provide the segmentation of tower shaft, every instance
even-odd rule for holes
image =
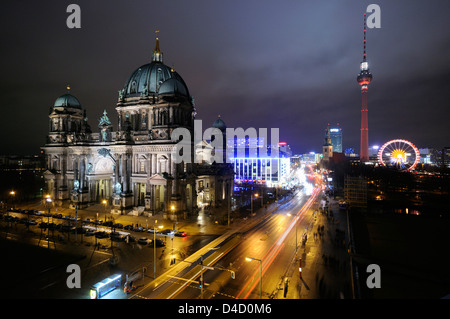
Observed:
[[[368,126],[368,114],[367,99],[368,89],[364,87],[361,91],[362,100],[361,111],[361,124],[360,151],[360,160],[361,162],[365,162],[369,160],[369,153],[368,149],[369,149],[368,135],[369,131]]]

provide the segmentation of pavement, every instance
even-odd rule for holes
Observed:
[[[351,286],[351,281],[348,248],[348,234],[347,215],[345,211],[339,209],[338,201],[329,198],[329,206],[328,213],[318,209],[322,206],[320,200],[321,196],[319,196],[319,201],[313,205],[310,209],[312,213],[316,212],[308,229],[308,236],[305,245],[301,246],[287,276],[289,280],[289,288],[285,298],[290,299],[352,299],[353,297]],[[284,298],[282,288],[276,296],[280,299]],[[301,276],[299,270],[300,264],[302,269]]]

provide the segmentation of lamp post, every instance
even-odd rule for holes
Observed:
[[[154,247],[154,262],[153,260],[154,268],[154,279],[156,279],[156,230],[157,232],[156,228],[157,220],[155,220],[155,224],[153,226],[153,231],[154,237],[153,241]],[[157,227],[161,229],[163,228],[162,224],[161,226],[159,226]]]
[[[46,195],[46,201],[48,209],[48,213],[47,215],[48,219],[47,228],[47,232],[48,248],[50,248],[50,235],[49,237],[50,224],[49,220],[50,216],[50,212],[52,200],[50,196],[51,195]]]
[[[254,260],[255,261],[259,261],[260,263],[260,299],[262,299],[262,260],[256,258],[250,257],[246,257],[245,259],[246,261],[250,261]]]
[[[14,205],[15,203],[14,204],[15,200],[14,202],[15,196],[15,192],[13,189],[9,194],[11,195],[12,199],[12,208],[14,211],[15,207]]]
[[[172,233],[171,238],[172,245],[171,254],[171,265],[175,263],[175,260],[173,252],[174,249],[173,244],[173,234],[175,233]],[[171,207],[172,215],[173,215],[175,210],[175,206],[173,205],[171,205]],[[173,232],[175,232],[175,223],[173,226]]]
[[[253,197],[257,198],[258,197],[258,193],[254,194],[252,192],[251,199],[251,214],[253,217]]]
[[[106,222],[107,221],[106,210],[107,201],[108,200],[104,199],[103,198],[102,203],[104,206],[105,221]]]

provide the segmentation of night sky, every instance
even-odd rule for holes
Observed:
[[[130,0],[100,1],[53,1],[5,1],[0,12],[1,64],[0,107],[1,154],[36,154],[44,143],[48,130],[48,113],[57,97],[65,93],[67,83],[86,111],[92,128],[95,132],[104,108],[117,129],[116,107],[118,92],[135,69],[150,62],[155,43],[155,30],[159,29],[160,45],[166,65],[173,66],[186,82],[197,107],[197,119],[204,119],[203,128],[209,127],[219,114],[229,127],[280,128],[280,139],[290,144],[294,153],[321,152],[326,125],[339,123],[343,130],[343,148],[353,147],[359,152],[359,139],[361,96],[356,78],[362,58],[363,14],[370,3],[377,3],[381,8],[381,29],[368,29],[367,36],[368,61],[374,78],[369,87],[369,145],[380,145],[394,138],[408,139],[420,148],[450,146],[450,18],[450,1],[373,0],[369,1],[235,0],[186,0],[154,1]],[[81,29],[68,29],[66,8],[71,2],[81,6]]]

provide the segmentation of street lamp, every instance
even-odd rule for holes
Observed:
[[[257,198],[258,197],[258,193],[254,194],[252,192],[251,199],[251,216],[253,216],[253,197]]]
[[[154,262],[153,260],[154,268],[154,279],[156,279],[156,230],[156,225],[158,221],[156,220],[155,219],[155,224],[153,226],[153,231],[154,237],[153,241],[154,245]],[[161,229],[164,227],[161,225],[157,228]]]
[[[11,195],[12,199],[12,209],[15,209],[14,204],[15,195],[15,191],[13,189],[9,194]]]
[[[245,260],[248,261],[259,261],[260,263],[260,299],[262,299],[262,261],[259,259],[251,257],[246,257]]]
[[[48,248],[50,248],[50,235],[49,237],[50,223],[49,221],[50,217],[50,212],[52,200],[49,194],[47,194],[46,197],[46,201],[48,209],[48,216],[47,214],[48,219],[48,223],[47,231],[48,229],[47,236],[48,244]]]
[[[107,200],[103,199],[102,202],[102,203],[104,206],[105,221],[106,223],[107,218],[106,214],[106,210]]]

